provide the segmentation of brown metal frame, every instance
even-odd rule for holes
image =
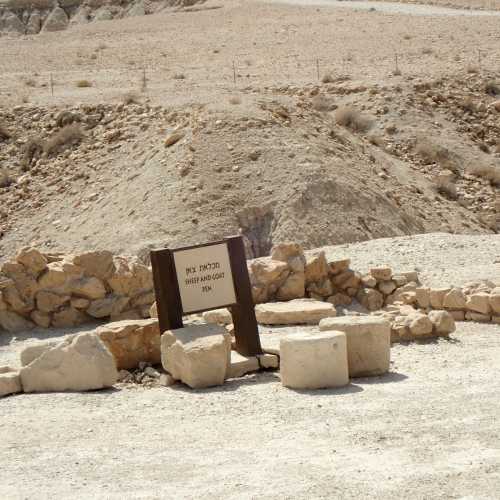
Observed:
[[[245,254],[242,236],[233,236],[220,241],[172,249],[166,249],[151,251],[151,260],[160,332],[183,327],[182,315],[183,315],[182,305],[173,254],[178,251],[222,244],[227,244],[234,289],[237,303],[217,306],[217,308],[228,307],[231,313],[233,320],[236,344],[236,349],[241,355],[252,356],[262,353],[259,336]],[[192,314],[214,309],[214,308],[188,312]]]

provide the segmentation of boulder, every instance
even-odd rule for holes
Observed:
[[[26,25],[26,34],[37,34],[39,33],[41,28],[42,18],[40,13],[38,10],[34,10],[30,15]]]
[[[20,374],[23,388],[25,392],[78,391],[94,390],[112,386],[118,380],[118,374],[113,356],[104,345],[97,335],[89,332],[80,334],[65,340],[43,353],[29,364],[21,369]]]
[[[61,294],[57,293],[47,290],[42,290],[37,293],[36,297],[36,301],[37,309],[42,312],[49,313],[54,311],[58,309],[65,304],[69,302],[71,298],[69,294]]]
[[[455,331],[455,322],[451,314],[446,311],[434,310],[430,311],[428,315],[429,319],[433,325],[433,329],[434,333],[440,336],[446,336],[451,333]]]
[[[306,260],[305,265],[305,276],[306,284],[321,282],[327,278],[328,278],[329,270],[328,264],[325,255],[325,251],[315,251],[311,252],[306,252],[305,257]]]
[[[161,336],[161,358],[164,369],[172,375],[175,379],[180,380],[192,388],[201,388],[223,384],[228,372],[231,348],[231,337],[223,326],[211,324],[209,325],[192,325],[179,329],[167,331]]]
[[[496,287],[490,292],[489,299],[489,304],[492,311],[496,314],[500,314],[500,287]]]
[[[491,316],[487,314],[480,313],[471,311],[466,311],[465,314],[465,319],[471,321],[486,323],[491,321]]]
[[[257,356],[259,363],[260,367],[264,369],[275,369],[279,368],[279,358],[276,354],[265,353]]]
[[[21,366],[27,366],[34,360],[41,356],[42,354],[56,346],[60,343],[60,340],[49,340],[47,341],[42,341],[36,342],[26,347],[21,351],[20,356]]]
[[[84,298],[90,300],[103,299],[106,295],[106,289],[102,281],[95,277],[85,277],[72,281],[70,285],[70,290],[73,295]]]
[[[107,297],[101,299],[93,300],[88,308],[86,312],[91,316],[95,318],[103,318],[111,316],[115,316],[121,313],[127,306],[130,300],[127,296],[108,295]]]
[[[384,302],[384,298],[382,294],[377,290],[369,288],[361,288],[358,292],[356,296],[357,299],[360,304],[370,311],[374,311],[379,309],[383,307]]]
[[[283,281],[289,273],[288,264],[285,262],[273,260],[268,257],[264,257],[255,259],[248,262],[249,274],[252,284],[259,284],[264,286],[268,286],[274,284],[278,281]]]
[[[142,16],[146,15],[146,9],[143,0],[138,0],[132,4],[128,10],[127,9],[126,15],[130,17],[138,16]]]
[[[68,293],[69,291],[68,283],[83,276],[83,269],[75,265],[71,262],[63,259],[63,260],[48,263],[46,271],[38,278],[39,289],[50,290],[60,293]]]
[[[430,307],[434,309],[442,310],[444,306],[444,297],[450,292],[450,288],[438,288],[434,289],[432,288],[429,292]]]
[[[160,341],[160,333],[157,319],[137,319],[135,320],[126,320],[114,322],[98,327],[95,331],[96,335],[102,340],[114,357],[118,369],[129,369],[138,367],[140,362],[147,362],[153,364],[157,364],[161,362]]]
[[[465,319],[465,311],[461,310],[450,310],[449,313],[453,318],[456,321],[464,321]]]
[[[69,19],[65,11],[60,7],[56,6],[50,13],[43,25],[41,31],[44,32],[49,32],[65,30],[69,23]]]
[[[296,299],[286,302],[280,302],[261,304],[255,305],[255,310],[257,321],[262,324],[317,324],[322,318],[333,317],[337,314],[334,307],[331,303],[319,301],[311,299]]]
[[[322,298],[324,297],[328,297],[332,295],[334,291],[333,286],[329,278],[327,277],[320,281],[307,284],[307,290],[311,296],[315,295]]]
[[[393,293],[396,288],[396,284],[393,280],[389,280],[387,281],[381,281],[378,285],[378,287],[379,291],[385,295],[389,295]]]
[[[468,296],[466,300],[466,307],[468,311],[476,312],[487,315],[491,312],[490,301],[490,295],[485,292],[479,292]]]
[[[352,302],[352,297],[346,294],[342,293],[337,293],[327,298],[327,301],[335,306],[347,306],[351,304]]]
[[[296,299],[304,297],[305,293],[305,274],[302,272],[296,272],[298,273],[293,273],[288,276],[283,284],[279,288],[276,294],[276,298],[283,301]]]
[[[8,395],[17,393],[22,392],[22,388],[20,379],[19,372],[9,367],[0,367],[0,398]]]
[[[94,277],[104,282],[112,276],[115,271],[115,267],[112,253],[108,251],[94,251],[92,252],[87,252],[74,257],[73,260],[74,264],[83,269],[86,276],[90,277]]]
[[[115,273],[108,279],[108,283],[116,295],[133,297],[142,293],[153,290],[152,272],[148,267],[142,264],[128,260],[124,257],[114,257]]]
[[[445,309],[460,310],[465,309],[466,305],[466,297],[462,290],[462,289],[456,287],[451,289],[448,293],[446,293],[443,299],[443,306]]]
[[[272,260],[286,262],[291,271],[284,282],[278,289],[276,294],[276,298],[282,301],[305,297],[305,266],[306,260],[301,246],[294,243],[283,243],[272,248],[271,255]]]
[[[80,325],[88,321],[89,317],[83,312],[79,310],[72,308],[70,305],[69,307],[65,307],[53,313],[52,318],[52,326],[59,328],[65,328]]]
[[[2,290],[3,301],[8,304],[13,311],[22,315],[26,315],[32,310],[34,309],[34,301],[30,299],[24,299],[19,291],[17,286],[8,286]]]
[[[350,263],[350,259],[346,258],[338,259],[340,258],[328,258],[327,261],[329,268],[329,273],[334,276],[343,272],[349,269]]]
[[[0,327],[10,332],[20,332],[27,331],[35,327],[34,323],[33,323],[15,312],[7,310],[0,310]]]
[[[386,281],[391,280],[392,276],[392,270],[390,267],[384,266],[380,266],[382,267],[378,267],[370,269],[370,274],[378,281]]]
[[[419,287],[415,289],[416,299],[417,304],[420,308],[425,309],[429,307],[430,305],[430,289],[427,287]]]
[[[0,10],[0,31],[7,33],[11,33],[24,34],[25,32],[25,26],[16,14],[9,10],[7,10],[2,14]]]
[[[411,333],[414,337],[418,337],[427,336],[431,334],[433,330],[433,324],[427,315],[419,312],[416,312],[408,317],[408,323],[407,323]]]
[[[342,316],[344,317],[322,319],[319,324],[320,331],[341,331],[346,333],[349,374],[352,377],[379,375],[388,372],[390,363],[390,349],[391,325],[387,320],[374,316]]]
[[[370,288],[374,288],[377,284],[377,280],[370,274],[368,274],[361,277],[361,284],[365,287]]]
[[[51,317],[49,313],[46,313],[41,311],[35,310],[36,311],[32,311],[30,315],[30,319],[38,326],[44,328],[48,328],[50,325],[51,321]]]
[[[17,256],[16,259],[19,264],[21,264],[30,272],[35,276],[37,276],[43,271],[47,268],[48,263],[47,259],[41,252],[34,248],[27,247],[22,249]]]
[[[258,358],[254,356],[250,357],[244,356],[235,351],[231,351],[230,359],[230,363],[226,377],[227,378],[236,378],[241,377],[248,373],[258,371],[260,367]]]
[[[230,312],[226,307],[222,309],[218,309],[204,312],[203,315],[204,320],[208,323],[215,323],[219,324],[228,325],[233,322],[232,316]]]
[[[280,342],[280,373],[282,384],[287,387],[295,389],[316,389],[340,387],[349,384],[349,376],[347,358],[346,335],[341,332],[323,332],[314,334],[305,333],[283,338]]]

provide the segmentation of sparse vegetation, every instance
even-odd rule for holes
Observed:
[[[330,100],[326,97],[322,95],[317,95],[313,97],[312,102],[312,108],[317,111],[322,112],[328,112],[332,110],[332,104]]]
[[[1,169],[0,170],[0,188],[4,188],[9,186],[13,181],[13,179],[9,172],[4,168],[3,168]]]
[[[485,89],[486,93],[492,96],[496,96],[500,95],[500,84],[494,81],[488,81],[485,86]]]
[[[415,147],[415,152],[421,157],[424,162],[428,164],[433,163],[438,163],[449,160],[450,157],[449,152],[446,148],[433,143],[425,138],[418,138]]]
[[[479,72],[479,68],[477,66],[470,64],[467,67],[467,73],[472,74],[480,73]]]
[[[433,53],[433,50],[431,48],[427,47],[426,47],[422,49],[422,53],[425,55],[429,55]]]
[[[10,138],[11,138],[11,134],[9,130],[3,125],[0,122],[0,141],[6,140]]]
[[[322,79],[322,83],[326,84],[329,83],[333,83],[334,81],[334,79],[331,74],[325,74]]]
[[[372,134],[368,136],[368,140],[370,143],[371,144],[378,147],[383,147],[385,144],[384,140],[380,135]]]
[[[173,75],[173,79],[180,80],[182,80],[186,78],[184,74],[180,73],[177,73]]]
[[[27,141],[23,148],[21,163],[22,170],[25,171],[29,170],[34,160],[36,160],[42,155],[44,148],[44,141],[40,138],[32,138]]]
[[[140,103],[140,99],[138,93],[134,91],[128,91],[122,96],[121,101],[126,105],[134,104],[138,104]]]
[[[76,87],[81,88],[88,88],[93,86],[92,82],[88,81],[90,80],[82,79],[84,80],[78,80],[76,83]]]
[[[68,111],[62,111],[56,118],[56,123],[59,128],[61,128],[76,122],[81,122],[82,120],[81,116],[79,114]]]
[[[483,178],[489,181],[492,185],[496,186],[500,186],[500,168],[492,165],[476,165],[468,168],[468,173],[475,176]]]
[[[457,189],[455,183],[449,180],[442,179],[437,181],[437,191],[442,195],[447,198],[455,201],[458,197]]]
[[[44,152],[48,155],[54,154],[69,146],[79,143],[84,138],[84,134],[79,124],[73,123],[64,127],[50,137],[45,143],[43,147]]]
[[[473,100],[472,97],[468,96],[462,101],[460,105],[461,107],[464,111],[468,111],[470,113],[474,113],[477,109],[476,105]]]
[[[356,132],[365,132],[369,130],[373,124],[372,120],[368,117],[362,114],[357,110],[351,106],[345,106],[338,109],[336,113],[335,118],[337,124],[343,126],[352,130]]]

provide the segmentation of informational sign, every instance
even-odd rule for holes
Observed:
[[[244,244],[241,236],[234,236],[221,241],[181,248],[156,250],[150,252],[160,332],[183,328],[183,315],[226,307],[230,310],[233,320],[236,349],[241,355],[254,356],[262,353],[245,255]]]
[[[230,306],[236,303],[236,297],[227,244],[226,242],[218,244],[198,247],[185,250],[174,250],[173,254],[181,301],[184,314]]]

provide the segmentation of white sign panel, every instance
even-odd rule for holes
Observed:
[[[177,251],[173,253],[183,312],[188,313],[216,308],[237,303],[236,299],[227,244],[218,244]]]

